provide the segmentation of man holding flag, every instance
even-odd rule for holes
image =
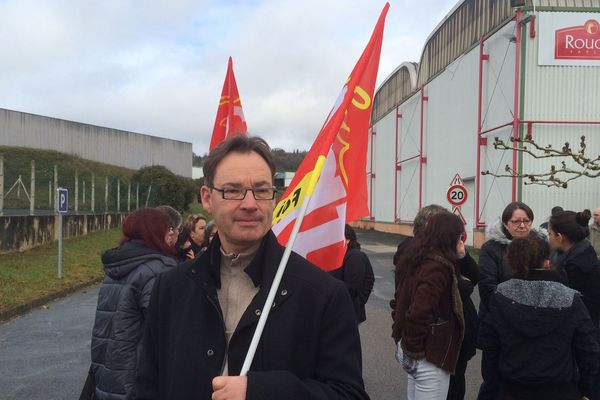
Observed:
[[[205,183],[201,190],[202,205],[213,215],[219,234],[201,256],[157,278],[148,310],[143,352],[140,357],[136,394],[138,399],[172,399],[253,400],[368,399],[363,383],[360,339],[352,304],[344,284],[308,262],[312,261],[323,269],[334,269],[341,265],[344,252],[344,227],[346,220],[359,218],[367,213],[365,168],[367,130],[381,46],[385,16],[389,7],[386,3],[369,42],[282,201],[275,208],[274,167],[269,146],[260,138],[239,135],[225,140],[211,151],[204,165]],[[350,158],[358,168],[351,168]],[[277,223],[271,231],[271,221]]]
[[[182,264],[169,273],[158,276],[147,312],[143,351],[140,357],[136,388],[136,399],[247,399],[274,400],[345,399],[368,400],[362,378],[360,338],[351,300],[344,285],[295,253],[289,259],[286,272],[280,284],[258,350],[247,376],[238,376],[255,329],[284,250],[270,229],[276,191],[273,185],[274,167],[269,146],[261,138],[238,135],[228,139],[212,150],[204,164],[205,185],[201,189],[202,204],[213,216],[218,232],[208,249],[195,260]]]

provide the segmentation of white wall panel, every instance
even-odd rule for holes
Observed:
[[[489,60],[483,62],[482,111],[482,131],[491,130],[513,121],[515,78],[515,66],[516,46],[514,41],[515,33],[515,24],[511,22],[485,41],[484,46],[484,53],[489,55]],[[512,178],[499,178],[487,175],[481,177],[480,200],[480,222],[490,225],[498,219],[506,205],[512,201]],[[487,140],[487,145],[481,147],[481,170],[504,175],[506,165],[512,165],[512,151],[505,151],[494,149],[493,144],[496,136],[508,144],[513,133],[512,125],[497,129],[483,135]]]
[[[525,56],[526,70],[524,76],[524,120],[600,121],[600,67],[588,66],[537,66],[538,54],[538,37],[534,38],[526,36]],[[537,185],[523,185],[522,199],[532,207],[540,222],[547,216],[553,206],[559,205],[566,209],[578,211],[587,208],[600,207],[600,179],[580,178],[568,183],[567,189],[545,187]],[[600,125],[582,125],[534,124],[532,134],[535,141],[543,145],[551,145],[555,148],[560,148],[568,141],[574,150],[578,150],[581,135],[585,136],[587,145],[586,154],[595,158],[600,152]],[[549,171],[551,164],[560,167],[560,159],[555,158],[539,160],[527,155],[523,155],[522,172],[539,173]],[[573,161],[567,161],[568,166],[580,170]],[[600,20],[600,13],[591,14],[591,18]],[[558,18],[566,13],[548,13]]]
[[[389,113],[377,123],[373,140],[375,153],[377,156],[374,160],[374,171],[375,175],[373,191],[373,207],[372,214],[377,221],[394,222],[394,184],[395,174],[394,163],[396,120],[396,112]]]
[[[401,163],[397,176],[398,183],[397,200],[397,212],[398,218],[402,221],[412,221],[419,208],[419,161],[418,157],[420,153],[419,143],[420,133],[420,93],[419,91],[400,106],[398,111],[401,116],[399,120],[398,137],[398,161],[409,160]],[[395,116],[395,112],[390,113]],[[393,141],[390,146],[394,145]]]

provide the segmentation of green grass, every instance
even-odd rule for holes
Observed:
[[[100,258],[101,253],[107,249],[115,247],[120,236],[120,228],[106,231],[101,231],[63,241],[63,278],[58,280],[58,242],[51,243],[23,252],[0,255],[0,312],[61,291],[92,280],[101,278],[104,274]]]

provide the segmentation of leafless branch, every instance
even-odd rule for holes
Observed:
[[[495,149],[512,151],[515,150],[520,153],[527,154],[537,159],[541,159],[554,158],[572,160],[581,168],[575,169],[567,167],[565,160],[560,161],[560,169],[552,164],[549,172],[535,174],[523,173],[519,173],[515,171],[507,164],[505,167],[505,173],[498,174],[487,171],[482,171],[481,175],[489,175],[497,177],[514,177],[523,178],[525,185],[537,184],[549,187],[554,187],[567,188],[570,181],[583,177],[595,178],[600,176],[600,155],[593,159],[589,158],[585,154],[586,147],[585,136],[581,136],[581,140],[579,144],[579,149],[575,153],[567,141],[559,151],[551,146],[553,145],[542,146],[535,142],[532,137],[528,135],[523,139],[515,139],[510,137],[510,145],[497,137],[496,136],[493,144]],[[513,147],[516,141],[516,148]]]

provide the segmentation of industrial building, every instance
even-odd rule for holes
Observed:
[[[0,108],[0,145],[46,149],[75,155],[81,158],[133,169],[138,169],[145,166],[162,165],[178,175],[185,177],[192,177],[192,143],[185,142],[126,131],[59,119]]]
[[[485,227],[497,220],[508,202],[519,200],[531,206],[535,214],[535,225],[542,223],[556,204],[572,210],[600,207],[600,180],[584,177],[568,182],[567,189],[537,185],[506,170],[524,174],[549,172],[552,166],[561,167],[559,158],[538,159],[518,151],[520,145],[510,139],[531,137],[536,143],[560,150],[566,141],[574,151],[578,151],[581,135],[586,137],[586,154],[593,158],[600,154],[600,3],[596,0],[464,0],[459,2],[431,33],[426,42],[419,63],[403,62],[377,89],[374,99],[367,175],[371,215],[359,224],[366,227],[410,235],[413,218],[421,207],[435,203],[453,209],[464,217],[469,244],[480,245],[484,240]],[[511,148],[502,150],[493,146],[497,137]],[[461,199],[459,207],[452,207],[449,198],[458,194]],[[457,193],[450,193],[449,189],[454,184],[465,187]],[[567,167],[578,168],[573,162],[566,160]]]

